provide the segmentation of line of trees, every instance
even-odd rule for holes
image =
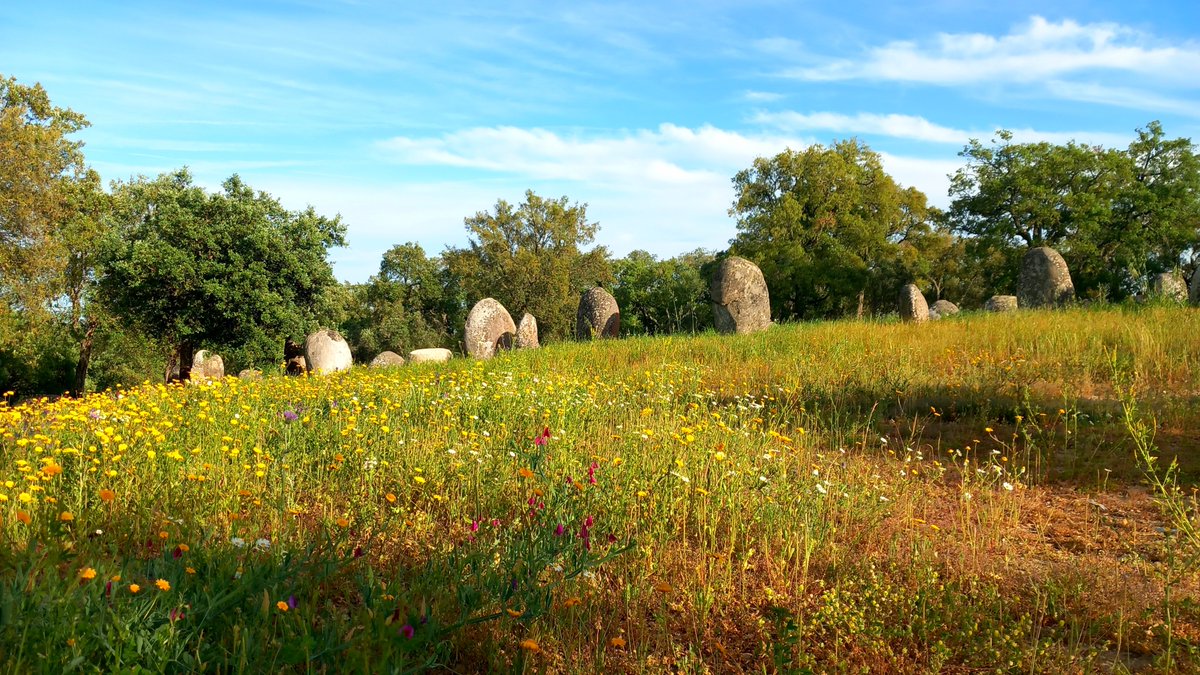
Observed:
[[[459,347],[465,314],[480,297],[494,296],[518,318],[525,310],[537,317],[544,341],[568,338],[580,292],[596,284],[610,288],[622,308],[624,333],[652,334],[705,331],[712,321],[706,282],[723,255],[738,254],[758,263],[768,283],[775,321],[869,315],[893,312],[897,287],[914,281],[930,296],[976,307],[992,293],[1012,291],[1019,259],[1030,246],[1050,245],[1064,253],[1081,296],[1119,301],[1142,291],[1148,276],[1166,270],[1195,275],[1200,249],[1200,160],[1190,139],[1168,139],[1157,121],[1146,126],[1125,150],[1052,143],[1018,143],[1004,130],[988,145],[973,140],[960,153],[966,163],[952,177],[949,209],[934,209],[920,190],[899,186],[884,170],[879,155],[855,139],[762,157],[733,177],[736,234],[727,251],[694,251],[663,260],[642,250],[617,259],[593,241],[600,226],[587,218],[587,205],[527,192],[519,205],[499,199],[493,208],[464,218],[469,243],[430,255],[414,242],[398,244],[384,254],[377,273],[363,284],[336,283],[327,257],[331,248],[346,244],[341,217],[285,209],[273,196],[254,190],[234,174],[214,193],[196,185],[186,169],[104,185],[73,136],[88,124],[82,114],[53,106],[43,88],[0,77],[0,389],[39,393],[81,392],[162,377],[186,377],[194,348],[219,350],[230,369],[273,367],[282,361],[284,340],[298,340],[318,326],[337,326],[361,361],[383,351],[435,346]]]

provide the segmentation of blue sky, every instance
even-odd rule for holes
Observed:
[[[43,84],[55,102],[86,114],[93,126],[81,134],[89,161],[108,181],[189,166],[201,184],[214,188],[233,172],[295,209],[311,204],[324,214],[343,214],[351,245],[332,254],[338,278],[360,282],[377,270],[381,253],[394,244],[417,240],[430,253],[467,242],[462,218],[491,208],[499,198],[518,203],[526,190],[587,203],[589,218],[601,225],[597,241],[619,256],[639,247],[665,257],[700,247],[721,250],[736,233],[730,178],[756,157],[856,136],[884,156],[885,167],[900,183],[924,189],[934,204],[946,205],[947,175],[962,164],[957,154],[970,137],[988,141],[997,127],[1016,131],[1018,140],[1079,141],[1122,148],[1147,121],[1161,120],[1169,137],[1200,138],[1200,2],[976,2],[945,0],[882,2],[437,3],[314,0],[291,2],[0,2],[0,74]]]

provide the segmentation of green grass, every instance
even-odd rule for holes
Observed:
[[[1153,306],[965,316],[922,326],[848,321],[777,327],[760,335],[678,337],[557,345],[492,359],[305,378],[143,388],[78,400],[30,401],[0,409],[0,532],[0,671],[399,671],[702,672],[1106,672],[1143,662],[1162,670],[1196,668],[1200,628],[1194,569],[1174,562],[1188,552],[1146,487],[1113,383],[1113,369],[1134,374],[1140,411],[1151,416],[1159,456],[1178,459],[1182,486],[1196,477],[1200,403],[1200,311]]]

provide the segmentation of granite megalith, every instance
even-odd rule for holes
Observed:
[[[337,331],[332,329],[321,329],[307,336],[304,345],[304,358],[308,372],[318,374],[324,374],[347,370],[352,366],[353,360],[349,345]]]
[[[401,366],[405,365],[405,359],[397,353],[390,351],[384,351],[377,355],[370,363],[370,368],[385,368]]]
[[[475,304],[466,318],[464,336],[467,353],[474,358],[487,359],[492,358],[498,351],[512,349],[514,337],[517,329],[508,311],[499,302],[492,298],[484,298]]]
[[[413,364],[431,362],[439,363],[450,361],[453,355],[450,349],[442,348],[424,348],[411,351],[408,356],[408,363]]]
[[[899,300],[898,312],[901,320],[905,322],[924,322],[930,319],[929,307],[922,293],[915,284],[906,284],[901,290]]]
[[[984,305],[984,310],[990,312],[1005,312],[1017,310],[1020,304],[1017,296],[1009,295],[994,295],[986,301]]]
[[[518,324],[514,341],[516,349],[523,349],[538,348],[540,345],[538,333],[538,325],[534,316],[526,311]]]
[[[1155,274],[1151,279],[1149,291],[1151,296],[1181,302],[1188,300],[1188,289],[1182,278],[1178,273],[1170,272]]]
[[[1074,299],[1074,289],[1068,266],[1062,256],[1050,247],[1038,247],[1029,250],[1024,256],[1018,280],[1018,290],[1017,295],[1020,307],[1024,308],[1057,307]]]
[[[618,338],[620,329],[620,315],[619,308],[615,299],[610,293],[599,287],[594,287],[582,294],[577,312],[576,323],[576,338],[582,340]]]
[[[943,299],[939,299],[929,307],[929,315],[931,320],[936,320],[952,316],[958,314],[960,310],[956,304],[948,300]]]
[[[210,379],[222,379],[225,375],[225,371],[222,357],[207,350],[199,350],[194,354],[189,379],[195,381]]]
[[[713,308],[715,329],[721,333],[751,333],[763,330],[771,326],[769,292],[762,272],[753,262],[740,257],[732,256],[723,260],[710,281],[709,288]]]

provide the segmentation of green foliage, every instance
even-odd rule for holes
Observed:
[[[635,250],[624,258],[612,262],[616,283],[612,293],[622,311],[622,331],[631,334],[661,334],[702,331],[712,326],[712,308],[708,297],[707,278],[702,269],[714,260],[714,254],[700,250],[661,261],[647,251]]]
[[[140,178],[115,187],[117,231],[105,241],[99,285],[101,300],[116,314],[168,346],[188,344],[216,349],[241,348],[248,366],[271,364],[281,360],[283,338],[298,339],[321,323],[326,289],[336,283],[326,257],[329,247],[344,245],[341,217],[327,218],[312,211],[287,212],[275,198],[247,187],[236,175],[224,182],[222,192],[210,194],[194,184],[186,169],[152,179]]]
[[[1021,258],[1027,247],[1048,246],[1058,249],[1070,265],[1077,294],[1119,300],[1142,290],[1148,275],[1180,267],[1184,254],[1195,251],[1200,238],[1200,162],[1189,139],[1166,140],[1160,123],[1152,122],[1125,151],[1077,144],[1013,143],[1011,132],[1000,131],[991,148],[973,139],[961,153],[969,162],[952,177],[950,217],[956,231],[967,238],[967,253],[998,290],[1013,289]]]
[[[464,220],[470,236],[468,247],[463,249],[448,248],[443,255],[448,270],[459,286],[450,293],[460,293],[466,309],[484,297],[493,297],[504,305],[517,322],[524,311],[532,314],[538,321],[540,337],[544,340],[565,339],[571,334],[580,294],[587,288],[612,281],[607,249],[601,245],[585,252],[580,248],[592,242],[599,226],[586,220],[586,204],[569,204],[567,196],[556,200],[541,198],[531,190],[526,192],[524,202],[517,207],[498,199],[493,212],[480,212]]]
[[[738,218],[738,235],[731,243],[731,252],[753,260],[762,270],[770,291],[773,317],[781,320],[861,314],[869,308],[886,312],[894,308],[896,288],[914,279],[921,267],[901,254],[903,246],[919,253],[924,237],[932,231],[936,211],[927,206],[925,195],[914,189],[901,189],[883,170],[879,155],[855,140],[837,142],[828,148],[817,144],[799,152],[788,149],[772,158],[757,158],[751,168],[739,172],[733,180],[737,197],[729,213]]]

